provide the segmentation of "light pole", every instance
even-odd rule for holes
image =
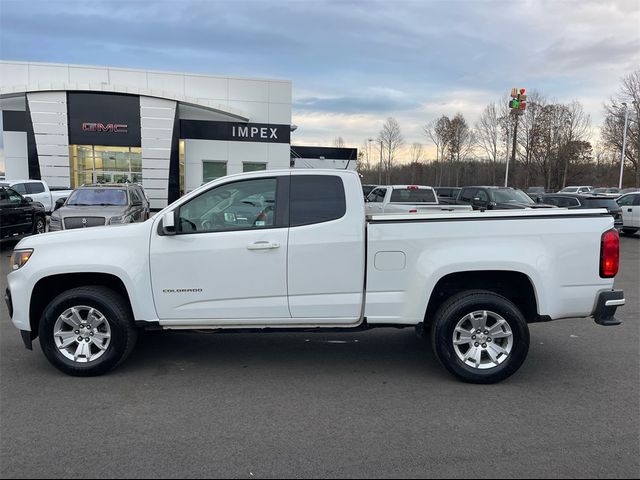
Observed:
[[[379,180],[378,184],[381,185],[382,185],[382,175],[383,155],[383,142],[384,141],[380,140],[380,153],[379,172]]]
[[[368,143],[367,162],[367,169],[371,168],[371,156],[370,158],[371,152],[371,142],[375,141],[374,140],[373,138],[369,138],[367,139]]]
[[[621,103],[623,104],[625,111],[625,117],[623,133],[623,139],[621,155],[621,160],[619,182],[619,189],[622,189],[623,181],[624,166],[626,147],[627,130],[628,126],[629,112],[628,106],[626,102]],[[634,100],[634,104],[636,103]]]

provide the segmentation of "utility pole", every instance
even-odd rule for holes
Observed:
[[[621,155],[621,161],[619,183],[619,189],[622,189],[625,157],[626,149],[626,144],[628,124],[629,114],[629,110],[626,102],[621,104],[625,107],[625,117],[623,135],[623,141]]]
[[[382,175],[383,155],[383,142],[384,141],[380,140],[380,153],[379,170],[379,180],[378,184],[381,185],[382,185]]]

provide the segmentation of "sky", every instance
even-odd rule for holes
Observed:
[[[486,0],[356,1],[290,0],[248,1],[136,0],[84,1],[0,0],[0,59],[11,60],[116,66],[157,70],[285,79],[293,81],[293,123],[300,127],[293,135],[293,144],[330,145],[340,135],[348,146],[360,148],[367,138],[376,137],[387,116],[399,121],[407,145],[416,142],[428,144],[421,127],[434,118],[462,112],[472,125],[486,104],[502,99],[515,86],[539,91],[560,102],[579,100],[591,116],[596,138],[605,99],[616,93],[622,77],[640,65],[640,0]]]

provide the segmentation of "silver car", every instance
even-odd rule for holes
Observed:
[[[61,206],[62,201],[56,205],[56,210],[52,213],[49,230],[54,231],[138,222],[142,222],[148,219],[150,215],[149,202],[141,186],[134,184],[99,184],[97,185],[85,185],[74,190]]]

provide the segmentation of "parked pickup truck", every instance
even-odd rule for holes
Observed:
[[[465,209],[465,207],[448,205],[440,205],[438,198],[434,189],[431,187],[419,185],[396,185],[392,186],[381,186],[376,188],[370,193],[366,199],[365,208],[365,214],[372,215],[386,213],[417,213],[431,211],[448,211]]]
[[[0,186],[10,187],[24,197],[29,197],[35,202],[41,203],[44,207],[47,214],[50,214],[55,208],[56,200],[66,198],[72,193],[71,189],[56,187],[49,187],[46,182],[39,180],[5,180],[0,182]]]
[[[573,317],[592,317],[601,325],[619,325],[613,314],[625,302],[623,292],[612,288],[619,260],[619,237],[606,210],[525,210],[365,216],[359,175],[349,171],[288,170],[256,172],[220,178],[189,193],[147,221],[110,229],[82,229],[48,233],[22,240],[14,251],[6,296],[10,314],[28,349],[37,336],[48,360],[61,371],[75,376],[101,375],[122,362],[134,348],[138,329],[245,330],[276,331],[280,329],[352,331],[377,327],[414,327],[429,334],[435,352],[441,363],[454,375],[467,382],[488,383],[504,380],[519,369],[529,350],[529,323]]]

